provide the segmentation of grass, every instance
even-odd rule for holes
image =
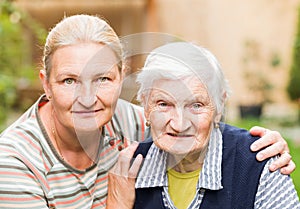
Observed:
[[[296,168],[296,169],[291,175],[292,178],[299,197],[300,197],[300,168],[299,170],[300,162],[300,145],[298,145],[292,141],[292,140],[287,137],[286,137],[284,133],[282,133],[280,134],[284,137],[288,144],[289,145],[290,153],[292,156],[292,158],[298,168]],[[252,127],[256,125],[268,128],[273,130],[277,130],[276,128],[272,128],[273,125],[268,121],[260,120],[252,118],[249,119],[245,119],[237,121],[229,122],[229,124],[242,128],[244,128],[248,130]],[[274,127],[279,127],[276,125],[274,125]]]

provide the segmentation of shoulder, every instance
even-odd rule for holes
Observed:
[[[296,208],[300,207],[300,205],[295,187],[292,180],[290,176],[281,174],[279,170],[273,171],[275,172],[270,172],[268,166],[274,161],[276,157],[274,157],[269,159],[265,165],[260,178],[258,189],[256,195],[255,208],[281,208],[282,204],[287,208]],[[280,205],[277,204],[280,202]],[[272,194],[272,196],[269,195]]]
[[[252,165],[252,163],[256,164],[257,163],[261,163],[256,160],[256,152],[251,151],[250,147],[252,143],[258,139],[260,137],[255,137],[250,134],[247,130],[236,127],[226,124],[224,124],[222,132],[223,144],[223,158],[227,160],[235,158],[237,161],[242,162],[246,162],[250,163],[247,165]]]
[[[143,107],[136,105],[122,99],[119,99],[117,103],[113,117],[115,119],[124,121],[131,122],[131,123],[141,121],[139,122],[144,122],[144,116]]]
[[[130,111],[134,111],[143,112],[143,107],[139,106],[135,104],[133,104],[127,101],[122,99],[118,99],[117,105],[116,107],[116,111],[124,109],[126,109]]]
[[[143,109],[142,107],[121,99],[119,99],[111,122],[120,132],[122,132],[124,137],[131,140],[138,141],[142,141],[149,136],[149,130],[150,129],[145,126],[145,121]]]
[[[0,138],[1,137],[12,130],[13,130],[18,126],[22,125],[22,124],[34,121],[37,121],[37,113],[39,106],[40,102],[42,102],[42,101],[45,96],[43,95],[30,107],[21,115],[10,125],[0,134]]]
[[[139,143],[139,144],[134,154],[134,158],[135,157],[139,154],[142,154],[145,159],[146,154],[147,156],[148,151],[153,143],[152,137],[150,137],[148,138],[144,141]]]
[[[223,135],[223,141],[225,144],[230,143],[245,144],[249,145],[253,143],[256,140],[260,138],[258,137],[252,136],[248,130],[241,128],[240,128],[226,124],[223,124],[221,127],[222,137]]]
[[[28,156],[29,158],[37,155],[41,152],[42,148],[42,144],[41,139],[45,139],[41,128],[38,122],[38,118],[37,113],[38,104],[37,103],[32,106],[22,115],[11,125],[1,133],[0,138],[0,148],[4,152],[11,155],[12,154],[17,155]]]

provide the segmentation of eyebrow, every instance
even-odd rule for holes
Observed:
[[[186,101],[199,101],[210,102],[211,100],[209,96],[207,95],[204,96],[203,94],[193,94],[193,97],[190,97],[185,100]]]

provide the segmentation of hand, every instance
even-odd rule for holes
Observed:
[[[286,142],[280,134],[280,133],[276,131],[272,131],[262,127],[255,126],[250,129],[250,133],[255,136],[260,136],[261,138],[256,141],[252,144],[250,148],[252,151],[256,151],[260,150],[262,151],[258,152],[256,156],[257,160],[262,161],[267,158],[275,156],[279,154],[280,157],[270,165],[269,170],[273,172],[274,171],[278,169],[280,169],[281,173],[284,174],[288,174],[292,173],[295,169],[296,167],[294,162],[292,161],[287,142]]]
[[[134,205],[135,197],[135,180],[137,176],[140,167],[144,157],[140,154],[136,157],[131,165],[133,155],[139,143],[135,142],[129,146],[125,149],[121,151],[117,162],[113,168],[109,171],[108,176],[108,190],[107,205],[106,209],[132,209]]]

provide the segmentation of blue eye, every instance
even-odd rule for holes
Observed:
[[[198,111],[202,109],[204,105],[200,103],[194,103],[191,105],[191,109],[194,111]]]
[[[196,109],[197,109],[202,107],[203,106],[199,103],[196,103],[191,106]]]
[[[158,101],[157,106],[160,110],[165,111],[169,109],[170,108],[170,104],[166,102],[159,102]]]
[[[63,82],[68,85],[70,85],[74,83],[75,81],[75,80],[71,78],[66,78],[68,79],[64,79]]]

